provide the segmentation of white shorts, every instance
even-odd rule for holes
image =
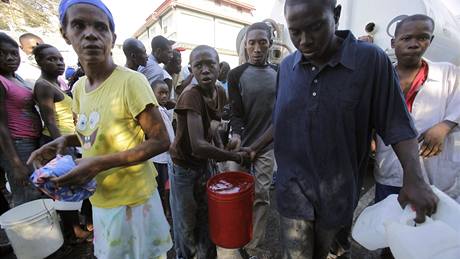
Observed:
[[[149,200],[143,204],[135,206],[124,206],[113,208],[101,208],[93,207],[94,241],[94,255],[99,259],[144,259],[165,258],[166,252],[172,247],[172,243],[169,231],[170,227],[165,217],[158,191],[155,191]]]

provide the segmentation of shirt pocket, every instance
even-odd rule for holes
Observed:
[[[355,110],[358,105],[360,98],[360,93],[358,85],[354,84],[351,84],[340,89],[339,92],[338,100],[338,104],[341,109],[350,110]]]
[[[335,79],[340,81],[341,83],[335,81],[335,90],[337,91],[338,97],[337,95],[338,107],[341,109],[349,110],[353,110],[357,107],[361,97],[362,92],[360,87],[364,84],[359,82],[360,80],[355,77],[354,73],[344,73],[342,79]]]
[[[355,110],[358,104],[358,100],[349,99],[343,98],[339,98],[339,107],[344,110],[349,111]]]

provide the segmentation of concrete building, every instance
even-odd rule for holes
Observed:
[[[143,42],[150,53],[150,40],[157,35],[162,35],[171,40],[176,41],[176,45],[187,49],[182,53],[183,65],[188,63],[189,53],[195,46],[203,44],[209,45],[216,48],[219,54],[221,61],[227,61],[233,67],[238,66],[238,56],[236,50],[236,39],[239,32],[243,27],[252,23],[254,7],[249,0],[170,0],[165,0],[146,20],[146,22],[135,32],[134,36]]]

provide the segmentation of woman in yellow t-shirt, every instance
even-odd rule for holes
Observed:
[[[94,178],[97,183],[96,191],[90,199],[93,206],[94,242],[94,255],[99,259],[126,258],[134,259],[155,258],[166,258],[166,253],[172,246],[169,230],[169,225],[164,215],[155,179],[157,173],[153,165],[148,159],[168,150],[170,143],[156,100],[147,80],[142,74],[116,65],[112,59],[111,52],[116,39],[114,22],[111,13],[100,0],[62,0],[59,9],[62,35],[67,43],[71,44],[77,55],[86,76],[80,78],[73,89],[72,111],[77,117],[76,134],[62,136],[33,152],[28,162],[47,162],[68,146],[81,146],[83,158],[76,161],[77,166],[64,176],[51,180],[58,186],[80,186]]]
[[[39,108],[42,119],[44,123],[43,133],[47,138],[45,142],[48,142],[63,135],[75,134],[75,127],[73,122],[72,109],[72,98],[65,94],[61,88],[62,82],[57,78],[64,73],[65,66],[63,58],[59,51],[53,46],[46,44],[41,44],[34,48],[33,53],[38,64],[41,70],[41,76],[36,82],[34,88],[34,96]]]
[[[61,53],[54,47],[47,44],[40,44],[34,48],[33,53],[38,64],[41,70],[41,77],[36,81],[33,92],[40,111],[40,114],[45,126],[43,129],[40,145],[45,144],[63,135],[75,134],[75,126],[73,121],[72,108],[72,98],[63,92],[61,87],[64,82],[60,81],[58,77],[63,74],[65,65]],[[66,212],[60,211],[59,213],[64,223],[65,232],[70,233],[72,228],[78,242],[88,239],[92,233],[84,230],[80,227],[78,211],[70,211]]]

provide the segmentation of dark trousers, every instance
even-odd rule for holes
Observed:
[[[163,208],[166,217],[170,222],[171,217],[169,197],[169,175],[168,164],[154,163],[154,165],[158,173],[158,175],[156,178],[157,183],[158,187],[158,191],[160,196]]]
[[[215,245],[211,241],[209,236],[208,211],[206,189],[206,183],[210,174],[207,169],[197,170],[183,168],[174,164],[174,169],[170,176],[171,187],[170,200],[173,221],[174,241],[177,258],[190,259],[211,259],[216,258],[217,254]]]
[[[10,209],[8,202],[4,196],[3,193],[2,194],[0,189],[0,215],[4,213]]]
[[[383,200],[388,196],[392,194],[399,194],[401,187],[398,187],[380,184],[381,183],[376,182],[375,191],[375,203],[379,202]]]
[[[12,206],[14,207],[33,200],[39,199],[45,197],[42,193],[30,183],[25,186],[18,184],[13,181],[15,172],[13,167],[3,154],[0,154],[0,165],[5,171],[8,179],[12,194]],[[20,160],[25,164],[29,157],[32,152],[38,148],[39,139],[13,139],[13,144],[18,155]],[[33,168],[29,165],[30,175],[33,171]]]
[[[165,193],[166,189],[166,185],[169,179],[168,170],[168,164],[164,164],[156,163],[154,161],[154,165],[158,173],[158,175],[156,178],[156,179],[158,186],[158,190],[161,198],[162,197],[163,197]]]
[[[9,210],[10,208],[9,204],[3,193],[6,192],[5,188],[6,180],[5,178],[6,174],[4,170],[0,166],[0,215]]]
[[[86,220],[86,225],[91,224],[93,224],[92,209],[92,205],[89,199],[85,199],[82,204],[81,213],[84,216]]]

